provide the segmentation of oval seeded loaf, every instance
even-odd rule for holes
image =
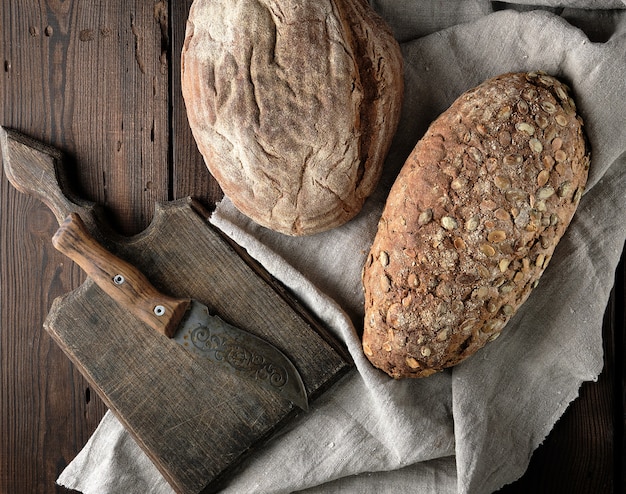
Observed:
[[[513,73],[493,78],[462,95],[431,126],[409,156],[390,192],[363,273],[365,304],[363,350],[371,362],[394,378],[426,376],[460,362],[497,337],[537,283],[575,211],[586,183],[589,161],[581,120],[566,85],[543,73]]]
[[[195,0],[190,11],[182,56],[182,90],[193,135],[209,169],[225,193],[239,210],[261,225],[289,235],[313,234],[341,225],[357,214],[379,180],[383,162],[398,124],[403,90],[402,59],[399,47],[386,24],[364,0]]]

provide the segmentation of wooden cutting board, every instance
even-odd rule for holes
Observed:
[[[176,491],[182,493],[215,492],[227,482],[229,475],[247,454],[258,449],[276,430],[301,412],[288,401],[248,380],[238,378],[209,362],[200,362],[181,346],[141,323],[113,301],[88,278],[78,289],[54,301],[44,327],[86,378]],[[60,224],[70,212],[78,212],[90,233],[111,252],[139,268],[158,289],[173,296],[194,298],[207,305],[213,314],[272,343],[290,358],[300,372],[311,402],[345,374],[353,365],[348,354],[321,324],[309,313],[267,272],[241,249],[208,223],[208,214],[195,200],[189,199],[157,205],[153,222],[143,233],[132,237],[121,237],[107,228],[101,209],[72,196],[63,175],[63,156],[56,150],[12,131],[3,131],[0,136],[5,173],[15,188],[45,201]]]

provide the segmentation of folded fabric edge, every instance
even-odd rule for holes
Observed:
[[[70,489],[76,490],[84,494],[97,494],[117,492],[122,487],[127,488],[131,485],[135,492],[141,492],[147,494],[174,494],[173,490],[149,458],[133,439],[113,413],[108,410],[85,446],[63,471],[56,481],[57,485]]]
[[[396,470],[384,471],[364,472],[360,474],[341,478],[300,491],[300,494],[345,494],[349,493],[370,494],[379,494],[387,491],[393,481],[394,492],[418,492],[422,494],[441,494],[445,492],[455,492],[457,483],[456,474],[456,461],[455,456],[446,456],[407,466]],[[363,478],[367,480],[365,486],[363,482]],[[394,476],[392,481],[389,477]]]
[[[80,490],[86,488],[81,483],[79,473],[89,463],[89,457],[91,453],[93,444],[101,433],[109,427],[107,417],[111,413],[108,409],[103,418],[99,423],[94,432],[89,438],[85,445],[68,465],[64,469],[56,480],[56,484],[62,487],[75,490]],[[89,491],[80,491],[84,494],[90,494]]]
[[[575,390],[564,399],[561,405],[554,412],[550,419],[531,441],[529,452],[523,463],[515,467],[510,470],[510,480],[502,482],[496,482],[494,485],[494,492],[517,481],[522,478],[528,469],[531,460],[536,451],[545,441],[553,430],[555,425],[561,418],[570,406],[580,395],[580,389],[583,383],[590,381],[596,381],[600,373],[597,373],[594,378],[587,380],[580,380]],[[486,479],[483,482],[488,485],[490,480]]]
[[[350,318],[337,302],[323,292],[276,252],[262,244],[258,239],[230,219],[232,214],[239,214],[228,197],[225,196],[216,206],[215,210],[209,219],[210,223],[221,230],[229,237],[240,245],[269,272],[292,291],[303,305],[321,319],[324,324],[335,333],[347,347],[359,372],[364,373],[377,381],[376,376],[377,372],[366,359],[361,349],[361,344],[355,327]]]

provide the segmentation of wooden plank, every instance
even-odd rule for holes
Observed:
[[[72,103],[72,122],[63,123],[61,129],[72,129],[72,144],[63,150],[74,156],[80,184],[85,184],[85,197],[110,209],[116,226],[121,233],[135,233],[144,229],[151,220],[155,201],[168,199],[168,80],[167,65],[162,58],[161,29],[155,15],[152,2],[137,0],[130,2],[73,2],[72,29],[68,29],[69,40],[67,58],[64,62],[65,79],[71,82],[65,91],[74,96]],[[87,90],[91,97],[80,97]]]
[[[155,201],[168,199],[168,67],[162,44],[161,26],[153,4],[142,0],[105,2],[81,2],[74,0],[59,2],[9,0],[3,4],[5,78],[4,101],[10,112],[2,123],[61,149],[74,159],[71,171],[84,197],[109,208],[115,223],[122,233],[135,233],[145,228],[151,219]]]
[[[43,323],[53,299],[83,277],[77,270],[60,268],[66,261],[48,250],[49,237],[56,225],[54,218],[44,206],[23,196],[18,198],[14,190],[8,190],[7,180],[1,175],[0,233],[0,492],[31,492],[36,493],[55,492],[55,479],[86,442],[106,410],[90,386],[43,329]]]
[[[85,1],[3,0],[0,12],[0,104],[1,124],[19,129],[68,152],[73,159],[70,171],[82,193],[107,205],[121,231],[131,233],[143,229],[152,216],[154,200],[167,198],[168,182],[167,151],[167,72],[162,64],[160,26],[155,20],[152,3],[139,0],[103,2]],[[51,247],[49,239],[56,229],[56,222],[46,207],[10,188],[2,173],[0,189],[0,395],[0,492],[67,492],[54,484],[60,472],[84,445],[107,409],[100,399],[41,326],[54,297],[82,283],[84,275]],[[140,165],[129,170],[130,161]]]
[[[98,390],[103,398],[177,492],[193,494],[205,490],[213,492],[240,460],[293,417],[297,411],[293,403],[250,380],[239,378],[214,363],[197,359],[188,351],[131,316],[92,283],[88,282],[77,290],[55,302],[46,323],[47,330]],[[297,366],[310,399],[314,399],[345,374],[352,366],[345,353],[336,351],[335,346],[321,338],[315,320],[302,318],[284,298],[267,284],[208,223],[193,203],[179,202],[159,208],[153,225],[139,236],[110,242],[117,255],[130,261],[144,273],[156,287],[173,296],[196,298],[228,322],[262,338],[280,349]]]
[[[292,417],[297,406],[275,388],[260,385],[259,380],[272,379],[274,374],[258,373],[253,380],[244,379],[212,361],[193,357],[192,353],[165,336],[166,331],[142,310],[139,317],[89,280],[76,290],[55,300],[44,326],[141,446],[177,492],[194,494],[206,488],[211,490],[240,460]],[[214,314],[277,347],[296,365],[310,400],[319,395],[353,367],[347,352],[283,290],[275,290],[277,284],[264,269],[238,254],[238,250],[207,222],[208,213],[193,199],[160,205],[149,228],[134,237],[122,237],[101,225],[100,211],[64,192],[63,156],[56,150],[11,130],[3,130],[0,134],[4,173],[15,188],[44,202],[64,228],[65,236],[55,235],[56,244],[73,259],[84,259],[83,254],[69,248],[68,238],[84,238],[83,245],[92,243],[91,236],[69,234],[64,219],[71,213],[79,213],[88,231],[111,253],[131,262],[162,293],[183,299],[194,298],[207,305]],[[135,289],[142,276],[128,272],[112,258],[109,264],[101,262],[110,255],[95,243],[99,269],[90,270],[90,263],[80,264],[107,287],[118,268]],[[136,292],[123,290],[132,306]],[[229,362],[233,354],[227,351],[222,358]],[[237,349],[235,358],[239,363],[243,354]],[[162,301],[163,305],[177,312],[169,302]]]
[[[185,35],[186,21],[192,0],[182,0],[170,3],[171,17],[175,22],[170,23],[171,43],[171,83],[170,96],[172,103],[172,130],[171,134],[172,158],[172,199],[177,199],[191,195],[207,206],[213,204],[221,198],[223,194],[214,178],[210,175],[194,140],[188,122],[181,87],[181,54]]]

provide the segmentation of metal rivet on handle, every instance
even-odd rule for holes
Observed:
[[[115,276],[114,276],[113,280],[115,284],[120,285],[124,283],[125,281],[125,279],[123,275],[119,274]]]
[[[154,307],[154,312],[156,316],[162,316],[164,315],[166,311],[165,307],[161,305],[158,305]]]

